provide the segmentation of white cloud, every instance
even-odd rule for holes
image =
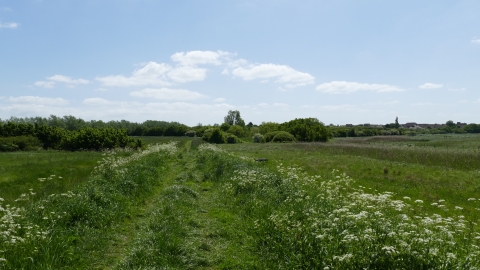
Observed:
[[[179,65],[190,66],[194,66],[198,64],[207,64],[220,65],[222,62],[222,60],[228,58],[228,56],[232,55],[231,53],[218,50],[217,52],[211,51],[200,51],[178,52],[171,56],[171,60],[178,63]]]
[[[166,81],[166,73],[172,69],[168,64],[152,62],[149,62],[141,68],[134,71],[130,77],[127,77],[120,75],[101,77],[95,79],[105,86],[115,86],[124,87],[137,86],[156,85],[160,85],[164,86],[172,84]]]
[[[121,87],[144,86],[168,86],[174,83],[184,83],[192,81],[201,81],[205,79],[207,70],[203,68],[199,68],[190,66],[182,66],[174,68],[169,65],[164,63],[149,62],[141,68],[134,71],[130,77],[126,77],[122,75],[117,75],[95,78],[104,86],[117,86]]]
[[[51,81],[64,83],[69,84],[88,84],[89,82],[88,80],[82,79],[73,79],[70,77],[62,75],[56,75],[46,78]]]
[[[43,105],[49,105],[58,106],[67,105],[69,104],[68,100],[66,100],[62,98],[49,98],[34,96],[21,96],[17,97],[8,97],[10,98],[6,99],[12,103],[18,104],[18,103],[22,104]]]
[[[354,82],[338,81],[333,81],[329,83],[324,83],[316,87],[316,90],[324,93],[337,94],[344,94],[351,93],[359,91],[386,92],[399,92],[404,90],[398,87],[385,84],[371,84]]]
[[[187,66],[183,66],[174,69],[167,74],[170,79],[175,82],[182,83],[188,82],[191,81],[202,81],[205,79],[206,75],[206,69]]]
[[[306,85],[314,83],[314,77],[310,74],[297,71],[290,67],[285,65],[267,64],[262,64],[258,65],[245,68],[241,67],[235,68],[232,72],[232,74],[245,80],[264,79],[277,78],[276,82],[286,84],[286,87],[294,87]]]
[[[73,79],[70,77],[62,75],[55,75],[53,76],[45,78],[49,81],[38,81],[34,83],[35,86],[47,88],[52,88],[54,87],[56,83],[64,83],[68,85],[66,86],[72,87],[75,85],[82,84],[86,84],[90,83],[90,81],[83,79]]]
[[[224,98],[217,98],[213,100],[215,101],[213,102],[223,102],[227,100]]]
[[[273,103],[273,106],[278,107],[287,107],[290,105],[283,103]]]
[[[471,41],[471,42],[476,44],[480,44],[480,38],[473,38]]]
[[[424,84],[419,86],[419,88],[424,89],[435,89],[442,88],[443,86],[443,84],[426,83]]]
[[[0,21],[0,29],[3,28],[10,29],[14,29],[18,27],[20,25],[17,23],[12,22],[10,23],[1,23]]]
[[[49,81],[38,81],[34,83],[35,86],[47,88],[53,88],[55,84],[55,82]]]
[[[100,98],[86,98],[88,99],[84,99],[83,104],[88,105],[95,105],[99,106],[106,105],[112,105],[117,103],[113,102]]]
[[[165,100],[195,100],[204,97],[203,95],[197,92],[181,89],[170,89],[166,88],[156,89],[147,88],[140,91],[130,92],[130,96],[136,97],[151,98]]]

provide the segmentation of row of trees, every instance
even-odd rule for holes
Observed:
[[[10,122],[6,124],[0,124],[0,151],[32,150],[40,145],[45,149],[68,150],[72,151],[83,150],[95,150],[130,147],[133,148],[143,148],[145,144],[141,140],[130,137],[125,129],[105,128],[97,128],[87,127],[72,131],[55,126],[41,125],[36,124],[34,125],[23,123],[17,124]]]
[[[172,122],[148,120],[141,123],[132,122],[125,120],[104,122],[100,120],[94,120],[88,121],[72,116],[68,116],[58,117],[52,114],[49,118],[35,117],[30,117],[22,118],[12,117],[7,120],[0,120],[0,136],[6,137],[11,136],[18,136],[13,134],[23,133],[22,135],[32,134],[35,125],[44,126],[56,127],[71,131],[87,128],[104,128],[125,129],[129,136],[184,136],[185,134],[190,128],[183,124],[176,122]]]

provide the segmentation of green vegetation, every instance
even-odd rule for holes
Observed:
[[[301,269],[473,269],[480,267],[480,204],[478,178],[480,174],[480,136],[474,134],[398,136],[382,136],[332,139],[328,142],[266,143],[229,144],[229,139],[240,143],[239,138],[218,126],[205,129],[203,138],[151,136],[135,138],[144,140],[148,147],[144,150],[120,149],[109,151],[82,151],[74,152],[46,150],[0,153],[0,268],[11,269]],[[250,140],[257,142],[304,138],[309,134],[305,119],[297,119],[290,122],[291,135],[280,124],[263,135],[250,124],[242,128],[245,137],[254,130]],[[206,138],[217,143],[224,140],[220,146],[204,143]],[[53,134],[67,131],[51,127]],[[224,125],[227,131],[240,125]],[[254,162],[261,157],[269,162]],[[32,140],[25,135],[18,140]]]

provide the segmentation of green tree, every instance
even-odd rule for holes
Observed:
[[[246,126],[245,125],[245,123],[243,119],[241,118],[240,113],[238,110],[232,111],[233,110],[229,110],[228,114],[224,118],[224,123],[226,123],[233,126],[234,125],[238,125],[242,127]]]
[[[399,128],[400,126],[399,122],[398,121],[398,117],[396,117],[395,122],[395,128]]]
[[[452,120],[448,120],[446,123],[446,126],[450,127],[454,127],[455,125],[455,124]]]

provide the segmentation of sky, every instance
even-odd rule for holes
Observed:
[[[227,1],[199,0],[170,1],[152,0],[0,0],[0,118],[71,115],[87,120],[126,120],[136,122],[148,120],[174,121],[189,125],[222,123],[229,110],[238,110],[246,123],[259,124],[270,121],[281,123],[298,118],[314,117],[326,124],[391,124],[398,116],[399,122],[444,123],[449,120],[480,124],[480,1],[476,0],[405,0],[401,1],[389,0],[258,0],[254,1],[232,0]]]

